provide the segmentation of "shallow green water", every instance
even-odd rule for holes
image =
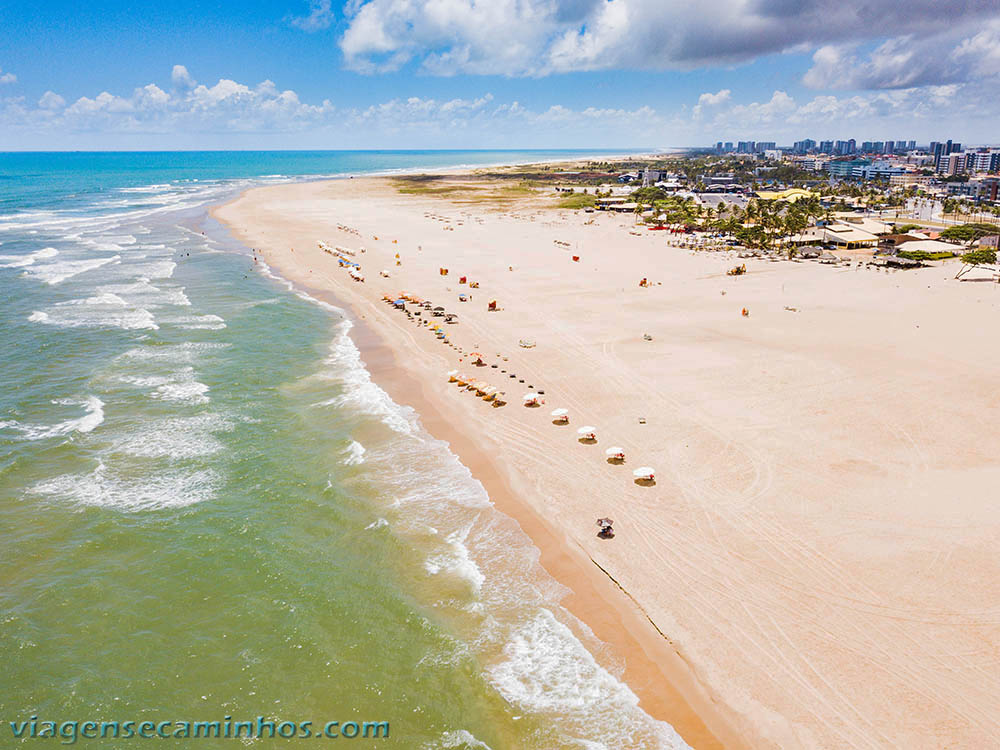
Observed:
[[[113,209],[47,206],[33,217],[25,206],[0,216],[0,281],[7,303],[0,311],[4,372],[0,411],[0,747],[16,746],[9,721],[170,721],[169,734],[183,721],[311,721],[313,733],[327,722],[389,722],[389,738],[320,739],[335,746],[475,748],[681,747],[671,728],[647,718],[597,641],[558,605],[561,589],[537,566],[537,552],[512,521],[495,511],[480,486],[446,448],[423,431],[412,412],[391,402],[368,378],[343,316],[270,277],[204,217],[204,203],[234,189],[226,182],[189,190],[180,207],[159,198],[179,188],[169,185],[132,192],[101,191],[100,201],[127,201]],[[127,747],[140,740],[79,739],[84,747]],[[202,739],[162,743],[221,748],[242,740]]]

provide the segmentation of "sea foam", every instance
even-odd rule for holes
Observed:
[[[149,511],[184,507],[208,500],[214,497],[219,481],[218,475],[210,470],[145,473],[137,477],[121,476],[106,467],[103,461],[98,460],[98,466],[90,474],[74,474],[62,475],[38,483],[30,488],[31,492],[51,499],[81,506],[95,506],[124,511]]]
[[[121,261],[121,255],[117,255],[83,260],[71,260],[40,264],[33,264],[27,267],[25,273],[29,276],[51,285],[58,284],[70,278],[96,269],[111,263],[117,263]]]
[[[12,420],[0,421],[0,428],[10,429],[20,433],[27,440],[38,440],[68,435],[75,432],[82,433],[90,433],[104,421],[104,403],[95,396],[89,396],[84,399],[56,399],[52,404],[83,407],[85,415],[65,420],[54,425],[24,424]]]
[[[47,247],[40,250],[24,255],[0,255],[0,268],[19,268],[33,265],[37,260],[41,260],[53,257],[59,254],[57,248]]]

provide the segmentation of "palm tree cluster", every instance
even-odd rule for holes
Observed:
[[[752,198],[744,208],[721,200],[714,208],[701,205],[692,198],[671,195],[657,188],[642,188],[632,194],[637,204],[636,213],[641,215],[647,208],[652,209],[652,215],[644,221],[657,225],[677,225],[709,231],[714,231],[734,237],[747,248],[770,250],[783,238],[800,233],[816,220],[832,220],[832,210],[822,206],[817,196],[805,197],[793,202]]]

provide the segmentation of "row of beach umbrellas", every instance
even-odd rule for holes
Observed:
[[[655,481],[655,470],[648,466],[642,466],[633,471],[634,478],[638,480]],[[576,430],[580,440],[597,441],[596,427],[589,425],[584,425]],[[619,446],[613,446],[605,450],[606,456],[610,459],[621,462],[625,462],[625,450]],[[556,408],[549,413],[555,421],[566,425],[569,421],[569,413],[567,408]],[[540,395],[534,392],[523,395],[523,401],[525,405],[538,405]]]

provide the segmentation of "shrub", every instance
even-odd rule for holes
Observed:
[[[558,208],[573,209],[578,209],[595,207],[597,199],[595,195],[574,193],[574,194],[561,198],[558,204]]]
[[[989,264],[995,264],[997,260],[997,254],[996,250],[990,249],[980,249],[963,254],[961,257],[962,262],[970,265]]]
[[[908,251],[902,250],[897,253],[898,257],[911,260],[919,261],[940,260],[955,257],[955,253],[948,251],[931,252],[920,250]]]

